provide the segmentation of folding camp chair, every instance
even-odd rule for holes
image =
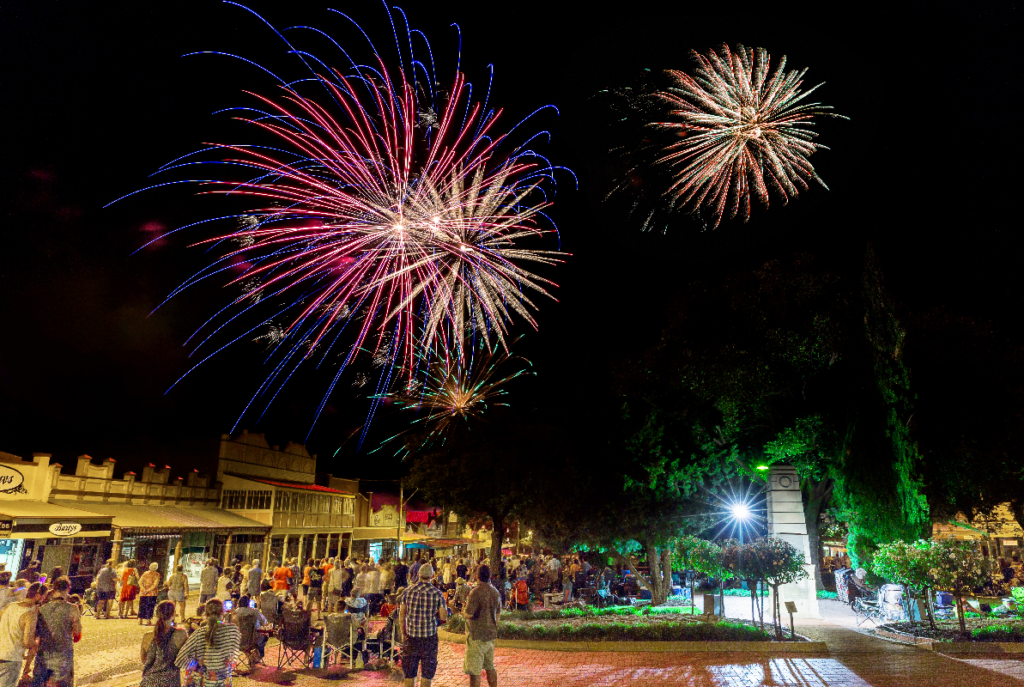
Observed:
[[[332,613],[324,617],[325,626],[322,643],[322,668],[330,667],[332,660],[339,665],[346,658],[350,669],[354,666],[355,652],[354,646],[355,636],[354,615],[345,613]]]
[[[235,619],[240,632],[240,640],[235,669],[238,674],[247,674],[252,672],[257,664],[261,662],[259,647],[259,634],[256,630],[257,615],[249,615]]]
[[[270,625],[277,626],[280,620],[280,610],[281,605],[280,600],[272,591],[265,591],[258,597],[258,603],[259,609]]]
[[[281,615],[281,619],[276,636],[279,641],[278,670],[285,666],[297,662],[303,667],[309,667],[312,658],[313,648],[313,639],[311,631],[311,612],[289,609],[285,609]]]

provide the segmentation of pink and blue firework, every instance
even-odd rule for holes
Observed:
[[[488,349],[505,346],[510,327],[516,317],[535,327],[533,295],[548,296],[552,283],[527,268],[560,263],[560,252],[546,247],[545,236],[557,232],[546,212],[555,187],[555,166],[529,146],[548,132],[511,138],[541,108],[508,130],[500,127],[502,110],[488,109],[490,86],[483,102],[472,100],[472,87],[457,67],[446,91],[441,88],[426,35],[410,27],[403,11],[395,8],[405,23],[406,50],[390,9],[399,66],[391,69],[360,28],[374,55],[369,64],[357,64],[333,38],[347,65],[339,70],[295,47],[289,38],[296,33],[328,34],[307,26],[275,32],[308,69],[307,77],[289,82],[277,77],[279,88],[273,95],[250,94],[254,106],[234,110],[237,118],[262,133],[271,145],[212,145],[160,168],[164,173],[216,162],[229,173],[223,178],[169,182],[200,184],[202,194],[221,194],[245,201],[250,208],[220,220],[233,220],[232,230],[206,236],[194,244],[220,250],[217,260],[186,281],[169,296],[236,267],[231,282],[242,292],[192,335],[198,350],[259,312],[258,323],[227,344],[255,339],[269,343],[271,369],[245,410],[260,402],[265,410],[299,367],[309,361],[319,366],[330,357],[341,362],[329,377],[317,418],[345,371],[363,356],[381,370],[374,399],[429,372],[434,356],[455,369],[479,339]],[[429,66],[415,57],[414,39],[430,54]],[[207,225],[208,220],[175,230]]]

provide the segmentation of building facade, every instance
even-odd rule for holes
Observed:
[[[55,567],[61,566],[77,589],[84,589],[109,555],[112,517],[80,509],[50,503],[53,481],[62,468],[59,464],[50,464],[50,454],[35,453],[29,461],[8,453],[0,453],[0,564],[13,573],[26,568],[31,561],[39,559],[46,573]]]
[[[356,523],[357,490],[348,488],[353,482],[316,474],[316,455],[310,455],[302,444],[289,443],[283,450],[278,446],[270,446],[263,435],[244,431],[236,438],[222,434],[216,479],[222,488],[220,505],[224,510],[264,524],[268,529],[266,545],[235,541],[229,548],[229,559],[250,560],[260,558],[265,568],[285,558],[305,559],[347,555],[352,545],[352,536]]]
[[[88,455],[78,457],[74,474],[61,474],[59,466],[51,475],[50,501],[54,506],[74,509],[108,519],[111,525],[107,556],[119,561],[134,559],[148,563],[156,562],[164,577],[180,563],[191,583],[197,584],[204,561],[210,558],[225,560],[237,540],[263,542],[269,529],[265,523],[220,509],[220,487],[210,483],[210,477],[194,471],[185,478],[170,479],[170,466],[158,468],[150,463],[139,475],[131,471],[118,478],[114,477],[115,461],[109,458],[96,465]]]

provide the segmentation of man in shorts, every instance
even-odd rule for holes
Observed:
[[[97,589],[97,602],[96,619],[109,619],[111,603],[115,596],[116,588],[116,574],[114,568],[115,562],[113,559],[109,559],[97,575],[96,581]]]
[[[494,651],[497,634],[497,623],[501,609],[501,600],[499,592],[490,583],[490,568],[486,565],[481,565],[477,571],[478,584],[474,586],[470,592],[463,612],[467,623],[467,642],[463,670],[469,677],[471,687],[480,687],[481,670],[486,670],[489,687],[497,687],[498,679],[494,663]]]
[[[413,687],[417,673],[422,665],[420,687],[429,687],[437,669],[438,639],[437,633],[438,619],[442,622],[447,620],[447,610],[443,596],[439,590],[428,582],[434,575],[433,567],[424,563],[418,570],[418,580],[406,590],[403,596],[399,619],[403,640],[402,661],[405,687]]]

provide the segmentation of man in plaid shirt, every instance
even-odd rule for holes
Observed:
[[[436,671],[438,647],[437,620],[443,622],[447,620],[447,610],[443,595],[429,581],[435,572],[429,564],[424,564],[418,570],[418,581],[407,589],[403,595],[399,620],[403,636],[402,662],[405,687],[412,687],[419,668],[422,664],[420,687],[429,687]]]

